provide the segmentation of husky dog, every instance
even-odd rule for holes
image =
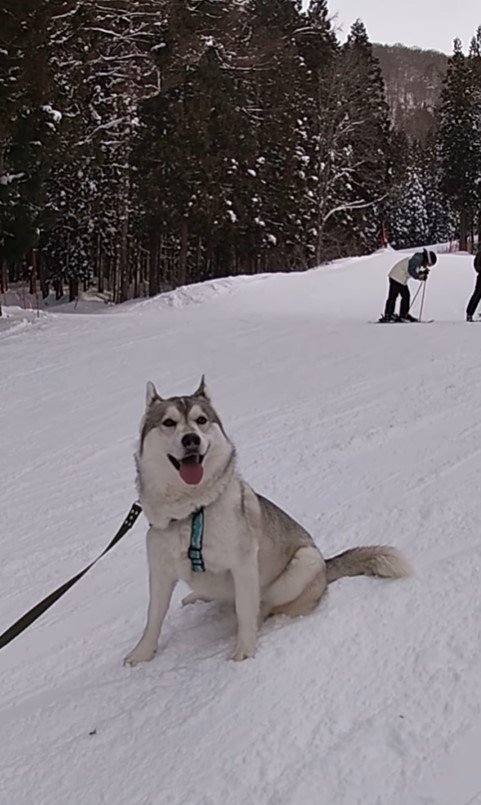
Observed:
[[[211,402],[203,377],[198,389],[190,396],[161,399],[152,383],[147,383],[146,410],[141,422],[139,447],[136,456],[138,489],[141,504],[150,526],[147,536],[150,598],[146,627],[139,642],[124,661],[132,665],[151,660],[155,655],[162,625],[177,581],[183,579],[193,591],[181,603],[188,604],[198,601],[229,601],[235,604],[238,628],[236,643],[232,658],[237,661],[252,657],[255,652],[258,626],[268,615],[281,614],[292,616],[308,614],[321,599],[329,583],[344,576],[369,575],[391,578],[406,577],[411,571],[409,564],[396,549],[389,547],[358,547],[325,560],[307,531],[277,506],[252,490],[237,472],[235,451]],[[189,556],[193,514],[202,509],[204,518],[202,556],[204,572],[195,572]]]

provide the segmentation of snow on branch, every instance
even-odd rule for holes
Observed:
[[[358,200],[341,204],[331,210],[324,216],[322,220],[324,225],[334,214],[347,210],[353,210],[366,209],[372,207],[385,199],[386,195],[384,195],[373,200],[368,202]]]

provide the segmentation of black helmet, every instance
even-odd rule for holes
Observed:
[[[437,256],[435,252],[431,251],[429,253],[429,264],[430,266],[434,266],[436,264],[437,260]]]

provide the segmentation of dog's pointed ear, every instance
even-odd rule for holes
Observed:
[[[208,401],[210,401],[210,397],[206,386],[205,379],[205,375],[202,375],[199,387],[198,387],[193,396],[205,398]]]
[[[149,380],[146,387],[146,408],[148,408],[156,401],[161,399],[156,389],[154,384]]]

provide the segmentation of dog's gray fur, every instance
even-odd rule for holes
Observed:
[[[234,449],[211,402],[203,379],[194,395],[161,399],[152,383],[147,384],[146,410],[141,423],[139,445],[136,457],[140,501],[150,525],[147,537],[150,596],[147,624],[139,643],[124,660],[132,665],[152,659],[156,651],[161,628],[177,581],[183,579],[194,591],[183,600],[184,604],[202,600],[232,601],[235,605],[239,631],[232,659],[241,660],[254,656],[258,623],[271,614],[301,615],[310,612],[321,599],[329,583],[344,576],[371,575],[392,578],[407,576],[411,571],[409,564],[395,548],[378,546],[353,548],[325,561],[308,531],[272,502],[254,492],[236,471]],[[205,524],[203,554],[206,572],[193,573],[188,555],[192,513],[203,506]],[[203,478],[193,485],[183,481],[179,473],[180,461],[193,454],[195,463],[203,457]],[[181,438],[187,434],[197,435],[198,446],[186,451]]]

